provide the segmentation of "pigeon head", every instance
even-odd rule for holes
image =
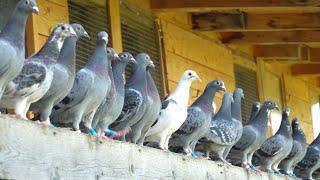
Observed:
[[[292,121],[292,129],[299,129],[299,119],[298,118],[294,118]]]
[[[254,102],[252,105],[252,109],[256,111],[260,109],[261,106],[259,102]]]
[[[287,107],[283,109],[282,114],[287,117],[289,117],[290,113],[290,108]]]
[[[218,90],[219,91],[224,91],[225,93],[226,89],[224,82],[221,80],[214,80],[210,82],[207,86],[210,86]]]
[[[195,71],[191,70],[187,70],[183,73],[182,77],[182,81],[183,80],[192,82],[197,80],[201,82],[201,80],[197,73]]]
[[[24,12],[27,14],[32,13],[34,13],[38,15],[39,13],[39,8],[37,7],[36,0],[20,0],[17,7],[19,11]]]
[[[76,24],[71,24],[71,25],[77,36],[77,37],[81,38],[79,37],[85,37],[89,39],[90,39],[90,36],[89,35],[81,24],[78,24],[74,23]]]
[[[76,36],[76,33],[70,24],[66,24],[62,23],[64,24],[58,24],[53,30],[53,35],[58,37],[62,39],[64,39],[68,37],[75,36]]]
[[[276,104],[275,102],[268,100],[269,101],[265,101],[263,106],[264,106],[269,110],[275,110],[273,109],[278,110],[279,110],[279,108]]]
[[[145,53],[141,53],[137,55],[135,59],[136,59],[138,65],[141,66],[148,68],[146,69],[152,68],[156,67],[155,66],[149,55]]]
[[[98,36],[97,41],[98,44],[102,43],[103,44],[107,45],[109,41],[109,37],[107,32],[103,31],[102,31],[100,32],[99,32],[97,36]]]
[[[135,64],[137,63],[135,59],[131,53],[127,52],[123,52],[119,54],[119,58],[120,62],[122,62],[126,64],[130,63]]]
[[[106,48],[107,55],[109,60],[116,61],[119,59],[119,56],[113,48],[109,47]]]
[[[234,94],[230,93],[226,92],[228,93],[224,93],[223,98],[223,102],[224,100],[231,103],[233,103],[234,102],[233,95]]]
[[[244,93],[242,88],[236,88],[234,92],[234,97],[238,97],[236,96],[243,98],[244,100]]]

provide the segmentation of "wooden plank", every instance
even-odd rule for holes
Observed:
[[[193,29],[204,31],[216,31],[220,32],[235,31],[277,31],[300,30],[320,30],[320,17],[318,13],[286,14],[247,14],[239,12],[240,13],[229,12],[231,13],[221,12],[211,12],[209,13],[195,13],[191,15]]]
[[[255,57],[267,58],[278,59],[295,59],[299,58],[299,54],[300,46],[298,45],[255,45],[253,48],[253,53]]]
[[[118,52],[122,52],[123,49],[122,44],[121,28],[120,13],[120,4],[119,0],[107,0],[108,5],[109,21],[110,32],[111,38],[110,40],[114,49]]]
[[[295,64],[291,66],[291,71],[293,75],[307,75],[316,76],[320,76],[320,63],[305,63],[303,64]]]
[[[320,62],[320,48],[310,48],[310,61],[315,62]]]
[[[283,80],[284,80],[285,92],[287,101],[290,97],[298,98],[306,102],[310,101],[309,100],[309,96],[308,92],[309,92],[308,86],[306,82],[296,77],[288,75],[284,75]]]
[[[285,176],[263,173],[259,174],[255,173],[248,173],[247,170],[239,167],[224,165],[218,162],[201,159],[197,159],[180,154],[172,153],[169,154],[158,149],[144,147],[129,143],[124,143],[119,141],[107,140],[73,132],[69,129],[44,127],[33,122],[17,119],[13,119],[1,114],[0,119],[0,148],[0,160],[1,164],[0,179],[33,179],[84,179],[88,180],[105,179],[126,179],[130,180],[137,179],[219,179],[230,179],[245,180],[249,179],[274,180],[285,180],[289,178]]]
[[[275,31],[267,32],[263,31],[255,32],[222,32],[221,35],[222,36],[221,40],[222,42],[227,44],[231,43],[240,44],[256,44],[263,45],[284,44],[293,44],[314,43],[319,43],[320,41],[320,31],[310,30],[312,31],[285,31],[273,32]]]
[[[197,35],[190,31],[181,28],[171,23],[166,21],[162,21],[162,26],[165,50],[175,54],[206,67],[213,68],[217,71],[222,72],[228,75],[234,76],[232,59],[233,57],[230,50],[221,45],[214,43],[210,40]]]
[[[310,8],[315,7],[319,5],[319,1],[315,0],[303,0],[305,1],[297,0],[274,0],[270,1],[262,0],[230,0],[226,1],[218,0],[181,0],[177,1],[169,0],[150,0],[151,4],[151,9],[161,11],[178,11],[176,10],[185,11],[190,11],[194,12],[199,11],[208,11],[226,9],[239,9],[243,8],[260,10],[258,9],[271,9],[280,8],[287,9],[300,7],[303,8]]]
[[[29,56],[36,52],[40,47],[39,46],[37,35],[38,35],[37,17],[34,17],[37,15],[32,14],[29,18],[27,24],[26,35],[27,51],[27,55]]]

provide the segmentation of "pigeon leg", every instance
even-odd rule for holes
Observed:
[[[241,163],[241,167],[248,169],[249,169],[248,160],[247,156],[248,158],[248,153],[246,152],[242,152],[241,155],[242,159]]]
[[[81,121],[83,112],[77,112],[74,114],[73,129],[75,131],[80,131],[81,133],[79,125]]]
[[[168,146],[170,138],[172,134],[173,133],[171,133],[167,135],[165,139],[164,147],[168,152],[169,150],[169,146],[168,148],[169,144]]]
[[[88,132],[89,134],[95,136],[93,137],[98,137],[98,135],[94,129],[92,127],[92,123],[94,115],[96,111],[97,110],[93,110],[89,115],[84,124],[84,125],[88,130]]]
[[[27,104],[26,100],[24,99],[25,100],[21,100],[21,101],[16,103],[14,110],[14,113],[19,117],[23,119],[27,119],[26,114],[24,114]]]

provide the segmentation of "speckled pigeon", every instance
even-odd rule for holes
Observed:
[[[252,104],[251,113],[249,119],[247,122],[247,124],[254,120],[255,117],[258,113],[260,109],[260,105],[261,106],[259,102],[255,102]]]
[[[108,34],[103,31],[98,33],[98,37],[95,49],[91,57],[85,67],[78,71],[72,88],[68,95],[59,103],[55,106],[50,118],[53,122],[62,123],[73,123],[73,129],[78,132],[80,132],[80,128],[79,125],[82,120],[85,120],[84,125],[86,129],[92,136],[97,134],[91,126],[94,115],[98,107],[106,96],[111,86],[111,81],[108,75],[108,68],[109,60],[107,56],[106,48],[108,41]]]
[[[35,102],[42,98],[49,88],[51,84],[53,77],[53,68],[55,64],[61,49],[63,43],[66,38],[72,36],[76,36],[76,34],[72,27],[68,24],[58,24],[54,29],[52,33],[47,41],[40,51],[27,59],[20,74],[12,81],[7,85],[5,91],[1,100],[1,107],[9,108],[14,109],[15,114],[21,118],[27,119],[26,114],[29,109],[31,103]]]
[[[38,14],[39,10],[36,5],[36,0],[20,0],[8,21],[4,27],[0,32],[0,98],[1,98],[6,87],[9,82],[13,80],[17,76],[18,76],[21,71],[24,64],[25,56],[25,33],[27,18],[30,13],[34,13]]]
[[[161,102],[158,90],[157,89],[156,85],[150,73],[150,71],[148,68],[147,75],[147,95],[148,95],[146,103],[147,103],[147,106],[145,114],[143,116],[137,123],[130,127],[131,129],[130,133],[126,136],[127,141],[134,143],[138,143],[137,142],[141,136],[145,137],[145,134],[153,123],[155,122],[159,114],[161,107]],[[141,145],[144,142],[140,142]]]
[[[136,63],[135,59],[130,53],[126,52],[122,52],[118,56],[114,49],[110,48],[107,48],[107,52],[110,59],[113,59],[113,66],[111,70],[110,76],[112,83],[111,89],[103,103],[99,107],[94,117],[94,120],[96,124],[95,128],[96,128],[97,132],[100,136],[105,137],[105,133],[106,134],[111,137],[115,137],[121,135],[121,132],[114,132],[109,129],[109,125],[115,121],[120,114],[122,110],[124,102],[124,80],[123,76],[126,66],[130,63]]]
[[[265,101],[259,112],[254,119],[248,124],[243,127],[243,132],[241,137],[239,141],[235,144],[231,150],[230,154],[231,158],[236,157],[240,157],[241,159],[242,166],[246,168],[255,168],[252,164],[252,158],[255,151],[258,150],[263,143],[267,138],[266,136],[268,123],[268,117],[270,110],[277,109],[278,109],[277,105],[272,101]]]
[[[147,104],[146,105],[147,95],[147,78],[146,80],[147,73],[147,69],[154,66],[154,65],[149,56],[143,53],[136,56],[137,64],[134,64],[132,68],[132,73],[130,77],[125,86],[125,99],[123,108],[121,114],[113,124],[111,124],[110,128],[115,131],[127,131],[130,127],[136,123],[141,119],[145,112]],[[125,141],[125,136],[122,136],[121,140]]]
[[[226,147],[225,152],[224,150],[223,157],[225,161],[231,149],[236,142],[241,138],[242,134],[243,127],[242,124],[242,118],[241,105],[241,101],[244,96],[243,90],[240,88],[236,88],[233,94],[233,97],[234,101],[231,105],[232,124],[233,130],[237,132],[236,135],[236,139],[231,141],[233,141],[230,146]]]
[[[150,143],[157,143],[158,147],[166,151],[168,150],[168,146],[169,140],[171,136],[183,123],[186,120],[187,116],[188,103],[190,91],[191,84],[195,81],[200,79],[196,72],[191,70],[186,70],[183,74],[176,88],[171,95],[168,96],[162,103],[161,109],[159,115],[157,119],[147,132],[146,135],[145,141]]]
[[[30,105],[30,110],[36,113],[38,113],[40,122],[42,124],[49,125],[51,124],[49,116],[50,116],[53,106],[60,102],[68,93],[71,89],[74,82],[75,76],[76,51],[76,44],[78,39],[83,36],[89,38],[88,34],[85,30],[82,25],[78,24],[72,24],[72,26],[77,35],[77,36],[70,37],[66,39],[62,47],[61,52],[56,63],[53,68],[53,79],[51,83],[50,87],[46,94],[38,101]]]
[[[265,141],[257,151],[256,154],[259,159],[260,163],[259,164],[261,169],[265,170],[270,173],[274,172],[278,174],[280,173],[278,167],[278,166],[283,159],[289,155],[292,148],[292,133],[291,126],[289,120],[290,111],[289,108],[284,108],[282,114],[282,118],[280,126],[277,132],[272,136]]]
[[[320,168],[320,132],[317,137],[309,146],[307,150],[307,152],[303,159],[298,164],[294,171],[296,175],[300,178],[307,179],[313,179],[312,175],[313,173],[314,172]]]
[[[306,154],[307,150],[306,138],[304,133],[302,129],[299,126],[299,120],[296,118],[294,118],[292,122],[292,128],[293,132],[292,135],[293,141],[293,145],[289,155],[281,162],[279,166],[282,172],[287,175],[295,177],[293,171],[298,162],[300,162]]]
[[[176,152],[181,152],[182,147],[183,152],[194,157],[195,157],[194,150],[197,142],[201,138],[207,133],[210,127],[210,122],[212,117],[213,109],[212,103],[216,92],[221,91],[226,89],[223,81],[219,80],[214,80],[209,82],[201,96],[188,108],[188,113],[186,121],[183,124],[172,136],[169,142],[169,145],[172,150]]]
[[[223,97],[222,104],[217,114],[212,117],[210,128],[207,132],[204,138],[199,140],[202,145],[207,157],[209,157],[211,151],[215,156],[217,156],[220,161],[225,162],[224,153],[227,147],[232,146],[238,139],[238,131],[236,131],[239,120],[232,118],[231,108],[231,104],[234,103],[232,94],[226,92]]]

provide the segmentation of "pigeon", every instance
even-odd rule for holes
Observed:
[[[278,167],[278,166],[283,159],[284,159],[289,155],[292,148],[292,133],[291,126],[289,121],[290,109],[288,108],[284,108],[282,114],[282,118],[280,126],[277,132],[272,136],[265,141],[257,151],[256,154],[260,161],[260,168],[265,170],[269,173],[276,172],[274,173],[280,174]]]
[[[290,176],[295,177],[295,175],[293,172],[294,169],[297,164],[297,163],[301,161],[305,155],[307,151],[307,146],[306,139],[305,135],[303,131],[299,126],[299,122],[298,118],[294,118],[292,122],[292,131],[293,131],[292,135],[293,141],[293,145],[289,155],[281,162],[279,166],[281,170],[281,172]]]
[[[71,25],[75,32],[76,32],[77,36],[70,37],[66,39],[62,47],[60,54],[56,63],[53,68],[53,79],[49,89],[46,93],[40,100],[36,102],[31,104],[30,109],[32,111],[39,114],[40,119],[40,123],[46,125],[51,125],[50,118],[49,119],[53,106],[60,102],[68,93],[71,90],[75,77],[76,49],[76,42],[80,37],[84,37],[89,38],[88,34],[85,30],[82,25],[78,24],[73,24]]]
[[[199,140],[200,144],[202,144],[204,150],[206,154],[207,158],[209,158],[210,152],[213,152],[215,156],[217,156],[220,161],[226,163],[224,153],[227,148],[235,144],[241,134],[238,134],[237,127],[239,121],[233,118],[231,111],[232,107],[231,107],[234,102],[232,94],[226,92],[223,97],[222,104],[219,110],[216,115],[212,118],[210,128],[207,132],[204,137]],[[239,94],[241,100],[241,94]],[[242,89],[241,92],[238,93],[242,93]],[[239,115],[238,116],[239,119]]]
[[[31,103],[35,102],[42,98],[49,88],[53,78],[53,68],[55,64],[61,49],[63,43],[66,38],[71,36],[75,36],[76,34],[72,27],[68,24],[58,24],[54,29],[49,38],[45,44],[40,51],[27,59],[24,64],[21,73],[13,80],[6,86],[5,91],[0,102],[0,106],[6,108],[14,109],[15,114],[20,118],[27,119],[26,114],[29,109]]]
[[[50,118],[53,122],[58,123],[68,123],[72,122],[73,129],[77,132],[81,132],[79,125],[81,121],[84,121],[84,125],[89,134],[96,136],[97,135],[95,131],[91,126],[94,115],[97,109],[104,99],[109,91],[111,86],[111,81],[108,75],[108,68],[109,60],[107,56],[106,48],[108,43],[108,34],[103,31],[98,33],[98,37],[95,49],[91,57],[85,67],[80,70],[76,73],[76,77],[72,88],[68,95],[64,98],[61,102],[54,106],[53,111]]]
[[[232,125],[231,124],[229,125],[233,127],[233,130],[237,132],[236,134],[236,138],[230,146],[226,147],[223,154],[223,160],[227,160],[226,159],[231,149],[236,142],[241,138],[242,134],[243,127],[242,124],[242,118],[241,105],[241,101],[244,96],[243,90],[240,88],[236,88],[233,94],[233,97],[234,101],[231,105]]]
[[[263,105],[260,109],[258,113],[252,121],[248,124],[243,127],[243,131],[242,135],[240,139],[232,148],[230,154],[232,160],[234,156],[235,157],[240,157],[241,159],[242,166],[246,168],[255,168],[252,164],[252,158],[255,151],[258,150],[263,143],[267,138],[266,136],[268,123],[268,117],[270,110],[277,109],[278,109],[277,105],[272,101],[265,101]]]
[[[166,98],[162,103],[160,112],[155,122],[151,126],[147,132],[145,136],[145,142],[156,142],[159,148],[163,150],[168,151],[168,146],[169,140],[171,136],[175,131],[179,129],[179,128],[187,118],[187,114],[188,104],[190,89],[192,82],[197,81],[195,80],[201,81],[198,75],[195,71],[191,70],[186,70],[181,77],[177,86],[173,93]]]
[[[96,128],[98,135],[106,138],[105,133],[110,137],[121,136],[121,133],[113,131],[109,129],[109,125],[115,121],[120,114],[122,110],[124,102],[124,80],[123,76],[126,66],[130,63],[136,63],[135,59],[131,54],[127,52],[123,52],[118,55],[113,48],[107,48],[108,57],[113,60],[113,66],[110,74],[112,85],[109,93],[107,97],[104,101],[99,107],[94,117],[94,127]]]
[[[248,122],[247,120],[247,124],[254,120],[255,117],[258,113],[260,109],[260,105],[261,106],[259,102],[254,102],[252,105],[251,113]]]
[[[145,112],[147,104],[146,102],[147,98],[147,81],[146,77],[148,68],[153,68],[154,65],[149,56],[143,53],[136,56],[137,64],[133,64],[132,73],[125,86],[125,96],[124,105],[122,111],[120,115],[115,122],[111,124],[110,128],[115,131],[129,131],[130,127],[139,121],[143,116]],[[125,141],[125,135],[121,137],[121,141]]]
[[[29,14],[32,13],[39,14],[39,10],[36,4],[36,0],[20,0],[12,14],[7,23],[1,31],[0,34],[0,95],[0,99],[3,94],[8,83],[12,81],[15,77],[19,75],[23,67],[25,58],[25,32],[27,19]]]
[[[146,132],[147,132],[150,127],[156,120],[160,111],[161,107],[161,102],[158,90],[157,89],[156,85],[150,73],[150,71],[148,68],[147,75],[147,90],[148,94],[147,101],[147,106],[146,111],[144,115],[137,123],[130,127],[131,131],[130,132],[127,136],[127,141],[137,144],[140,137],[142,136],[144,137]],[[140,141],[140,146],[144,143]]]
[[[223,81],[219,80],[214,80],[209,82],[201,96],[188,108],[188,113],[187,118],[180,128],[173,134],[169,142],[169,145],[172,150],[176,152],[181,152],[182,147],[183,152],[190,156],[196,157],[194,150],[197,142],[201,138],[209,131],[211,118],[212,118],[213,108],[212,104],[214,96],[215,96],[216,92],[221,91],[225,91],[226,89]]]
[[[294,171],[296,175],[300,178],[307,179],[313,179],[312,176],[314,172],[320,168],[320,133],[319,133],[316,139],[311,143],[307,149],[306,155],[304,157],[298,164]]]

